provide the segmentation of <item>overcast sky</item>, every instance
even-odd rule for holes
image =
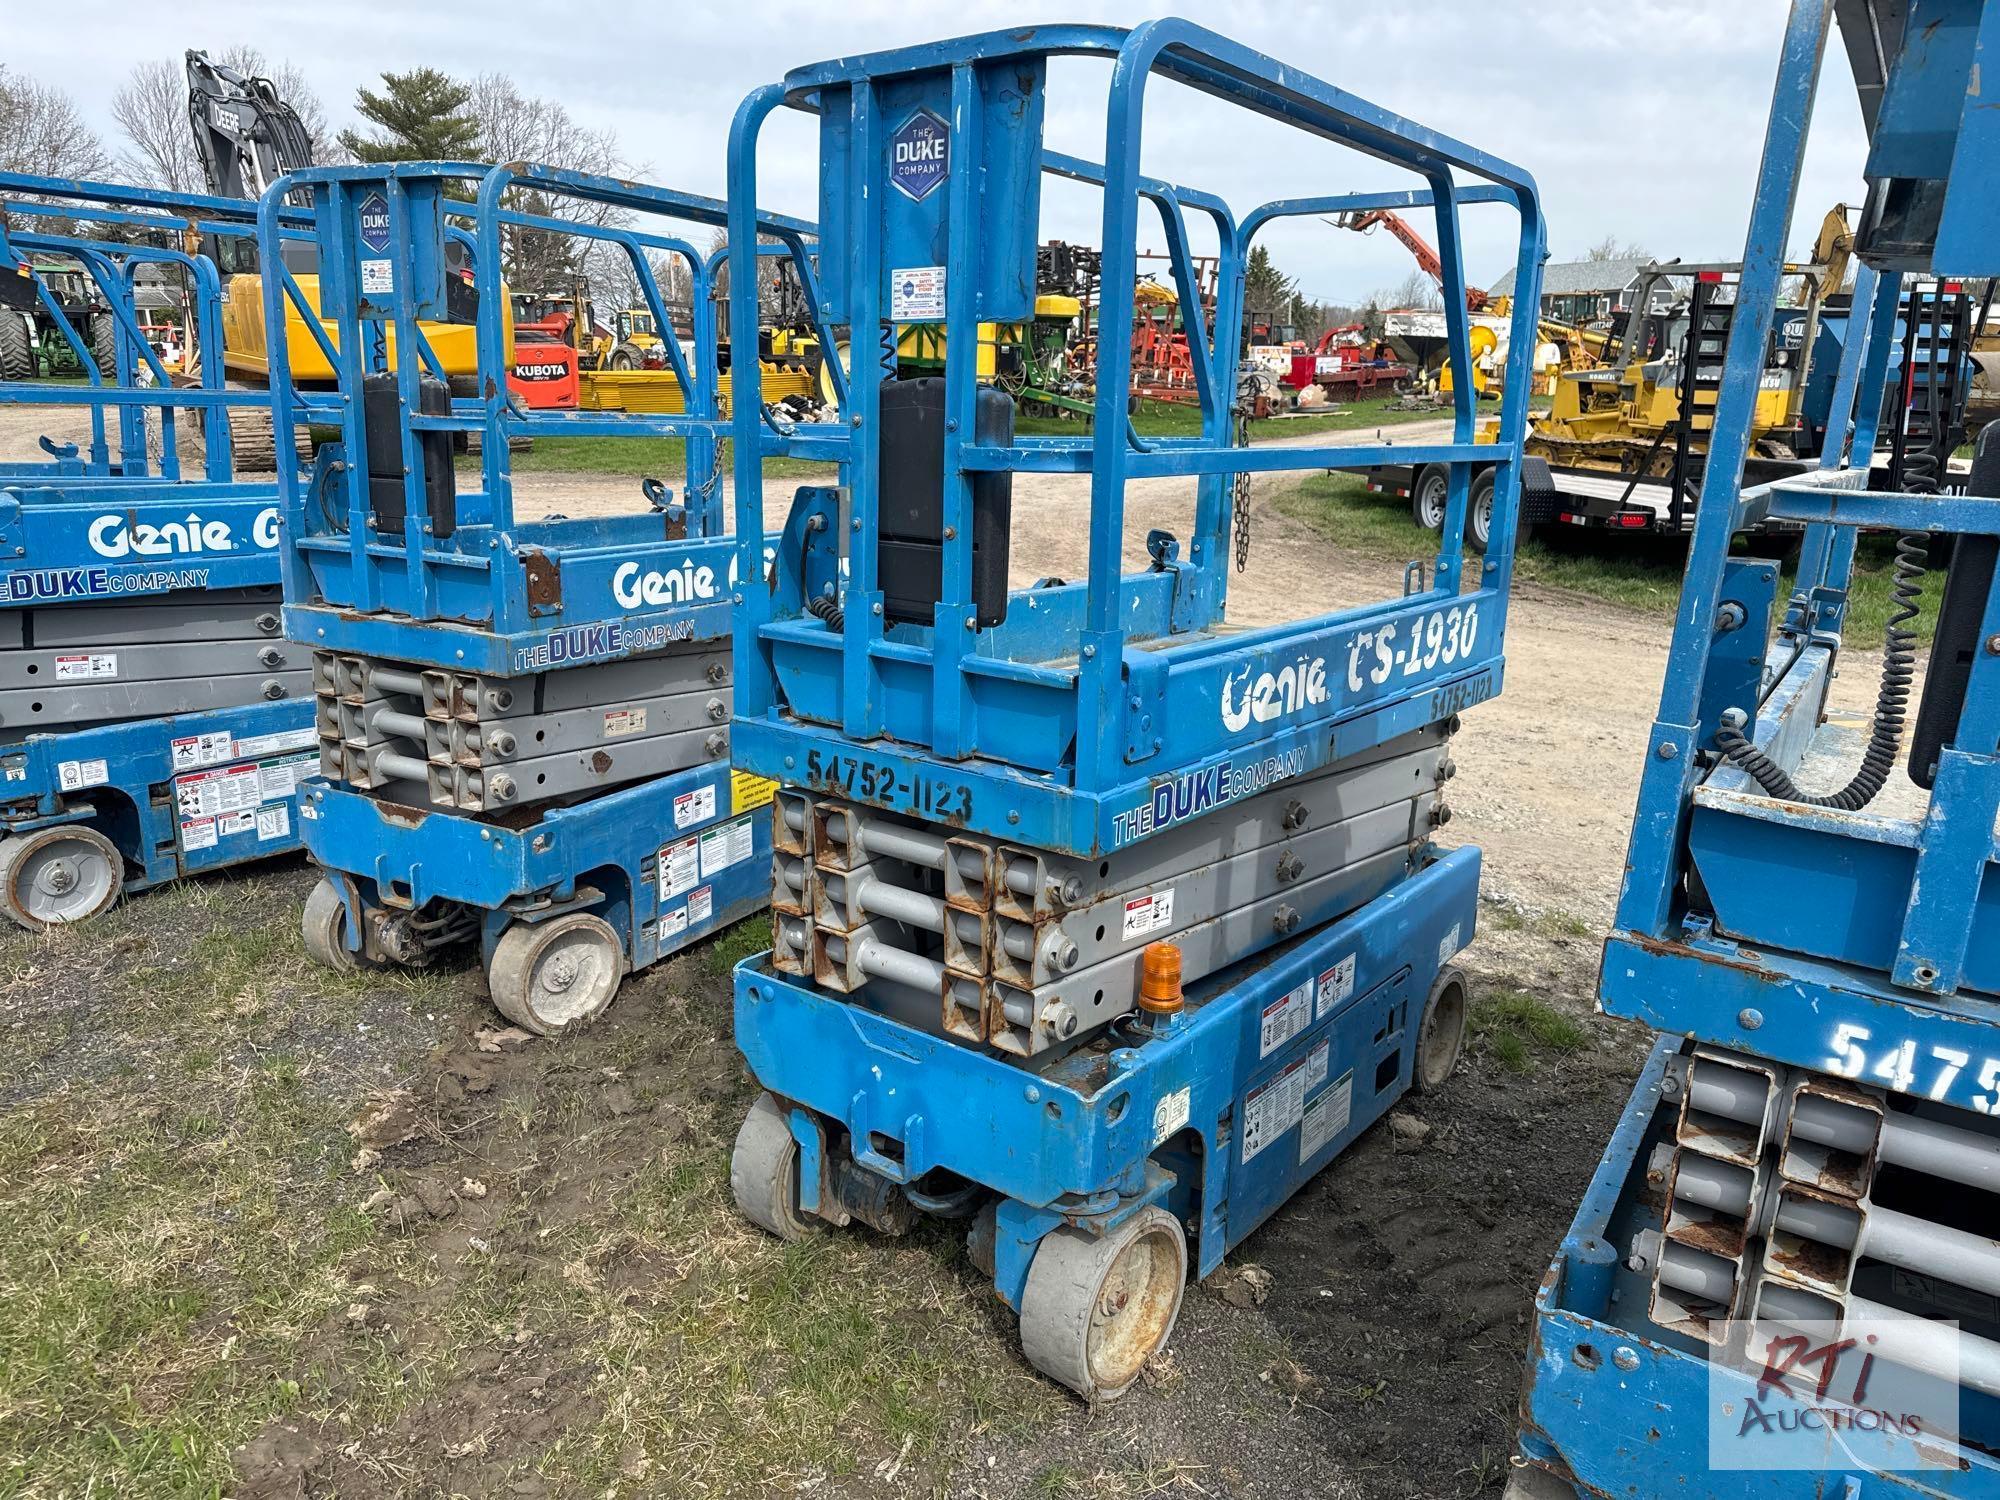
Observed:
[[[1554,259],[1574,259],[1607,234],[1686,259],[1739,258],[1785,11],[1783,0],[1337,0],[1229,4],[1184,0],[1173,11],[1526,168],[1541,184]],[[246,42],[304,69],[337,126],[352,123],[354,90],[384,70],[430,65],[455,74],[507,71],[524,91],[560,97],[586,123],[615,129],[627,156],[660,184],[721,194],[729,116],[745,92],[795,66],[841,54],[1040,20],[1138,22],[1160,8],[1085,0],[1029,5],[871,0],[705,5],[480,0],[480,4],[348,0],[334,8],[196,0],[166,6],[72,0],[58,5],[18,5],[6,22],[5,63],[68,90],[114,148],[120,146],[109,99],[131,62]],[[1412,184],[1387,168],[1185,92],[1162,88],[1149,95],[1145,170],[1222,193],[1240,211],[1269,198]],[[1336,233],[1309,219],[1270,231],[1272,252],[1312,298],[1351,301],[1401,281],[1412,263],[1386,236]],[[1836,41],[1830,48],[1792,246],[1803,247],[1826,206],[1860,200],[1863,138],[1847,65]],[[1052,71],[1049,144],[1081,156],[1102,156],[1104,66],[1073,61]],[[764,206],[812,216],[810,136],[802,128],[766,137]],[[1511,265],[1513,228],[1502,209],[1468,213],[1468,277],[1487,285]],[[1042,236],[1095,242],[1097,206],[1078,188],[1056,188],[1043,206]]]

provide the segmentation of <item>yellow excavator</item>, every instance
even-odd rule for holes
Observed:
[[[278,176],[312,165],[311,140],[300,119],[267,78],[251,77],[191,49],[185,55],[190,121],[197,153],[213,194],[255,202]],[[271,363],[265,320],[266,282],[252,252],[241,242],[222,242],[210,248],[227,280],[222,311],[225,367],[232,378],[256,385],[268,382]],[[473,379],[478,370],[470,262],[463,246],[451,241],[447,248],[452,298],[464,308],[463,316],[421,326],[447,377]],[[332,384],[335,375],[297,306],[286,300],[285,343],[292,379],[305,386]],[[269,415],[247,408],[230,408],[237,463],[248,468],[276,466]],[[287,262],[306,300],[318,309],[318,278],[310,246],[295,245]],[[513,308],[504,286],[500,287],[506,361],[511,368],[513,353]],[[330,342],[334,337],[331,325],[323,324]]]

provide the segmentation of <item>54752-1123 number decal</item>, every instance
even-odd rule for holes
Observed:
[[[1401,624],[1390,622],[1355,634],[1349,645],[1346,676],[1348,691],[1360,694],[1366,685],[1380,686],[1399,673],[1405,679],[1471,655],[1478,637],[1479,620],[1476,600],[1415,616]]]
[[[969,818],[973,807],[970,788],[963,784],[900,773],[893,764],[849,755],[825,754],[816,749],[808,752],[806,766],[808,782],[826,790],[860,800],[907,808],[924,815],[948,820]]]
[[[2000,1057],[1977,1057],[1965,1050],[1943,1045],[1922,1046],[1912,1038],[1873,1046],[1873,1029],[1856,1023],[1841,1023],[1832,1033],[1825,1069],[1838,1077],[1878,1083],[1894,1091],[1916,1094],[1935,1100],[1950,1100],[1954,1084],[1968,1072],[1982,1091],[1971,1096],[1970,1105],[1977,1113],[2000,1114]]]

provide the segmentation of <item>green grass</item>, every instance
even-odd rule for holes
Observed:
[[[685,440],[677,438],[646,437],[538,436],[531,447],[512,456],[513,473],[578,473],[664,478],[676,478],[685,474]],[[776,478],[805,477],[828,472],[828,465],[773,457],[765,461],[765,476]],[[476,468],[480,461],[476,456],[460,456],[461,468]],[[719,460],[726,474],[729,457],[726,448]]]
[[[1567,1056],[1586,1047],[1590,1038],[1584,1026],[1547,1002],[1519,990],[1502,987],[1491,990],[1474,1001],[1469,1018],[1469,1032],[1510,1072],[1530,1072],[1539,1056]]]
[[[1434,419],[1442,413],[1398,409],[1393,399],[1376,399],[1343,404],[1335,410],[1255,421],[1251,425],[1252,442],[1293,434],[1348,430]],[[1197,406],[1145,400],[1131,419],[1132,430],[1140,437],[1193,437],[1201,433],[1201,414]],[[1090,418],[1018,414],[1014,431],[1021,436],[1084,436],[1092,431]]]
[[[771,946],[772,928],[770,920],[762,915],[742,920],[718,936],[703,950],[702,965],[711,976],[720,979],[727,978],[739,962]]]
[[[1670,539],[1551,527],[1521,543],[1516,552],[1515,578],[1586,596],[1640,612],[1670,617],[1677,605],[1685,560],[1685,545]],[[1395,496],[1372,494],[1357,475],[1310,475],[1278,500],[1282,509],[1342,546],[1399,560],[1435,555],[1436,537],[1414,523],[1407,502]],[[1880,648],[1892,603],[1893,538],[1866,535],[1859,546],[1844,637],[1850,646]],[[1943,581],[1942,571],[1934,570],[1925,579],[1920,613],[1914,625],[1921,641],[1928,642],[1934,630]],[[1789,591],[1795,564],[1787,560],[1782,567],[1780,601]]]

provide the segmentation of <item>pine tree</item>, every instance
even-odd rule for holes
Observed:
[[[1244,309],[1247,321],[1256,320],[1284,322],[1289,319],[1296,288],[1292,279],[1279,272],[1265,246],[1255,245],[1251,249],[1245,269]]]
[[[405,73],[383,72],[381,93],[365,88],[357,90],[357,111],[378,128],[370,135],[344,129],[339,136],[342,145],[358,162],[375,163],[421,160],[465,160],[475,157],[480,138],[479,124],[470,111],[471,87],[427,66]]]

